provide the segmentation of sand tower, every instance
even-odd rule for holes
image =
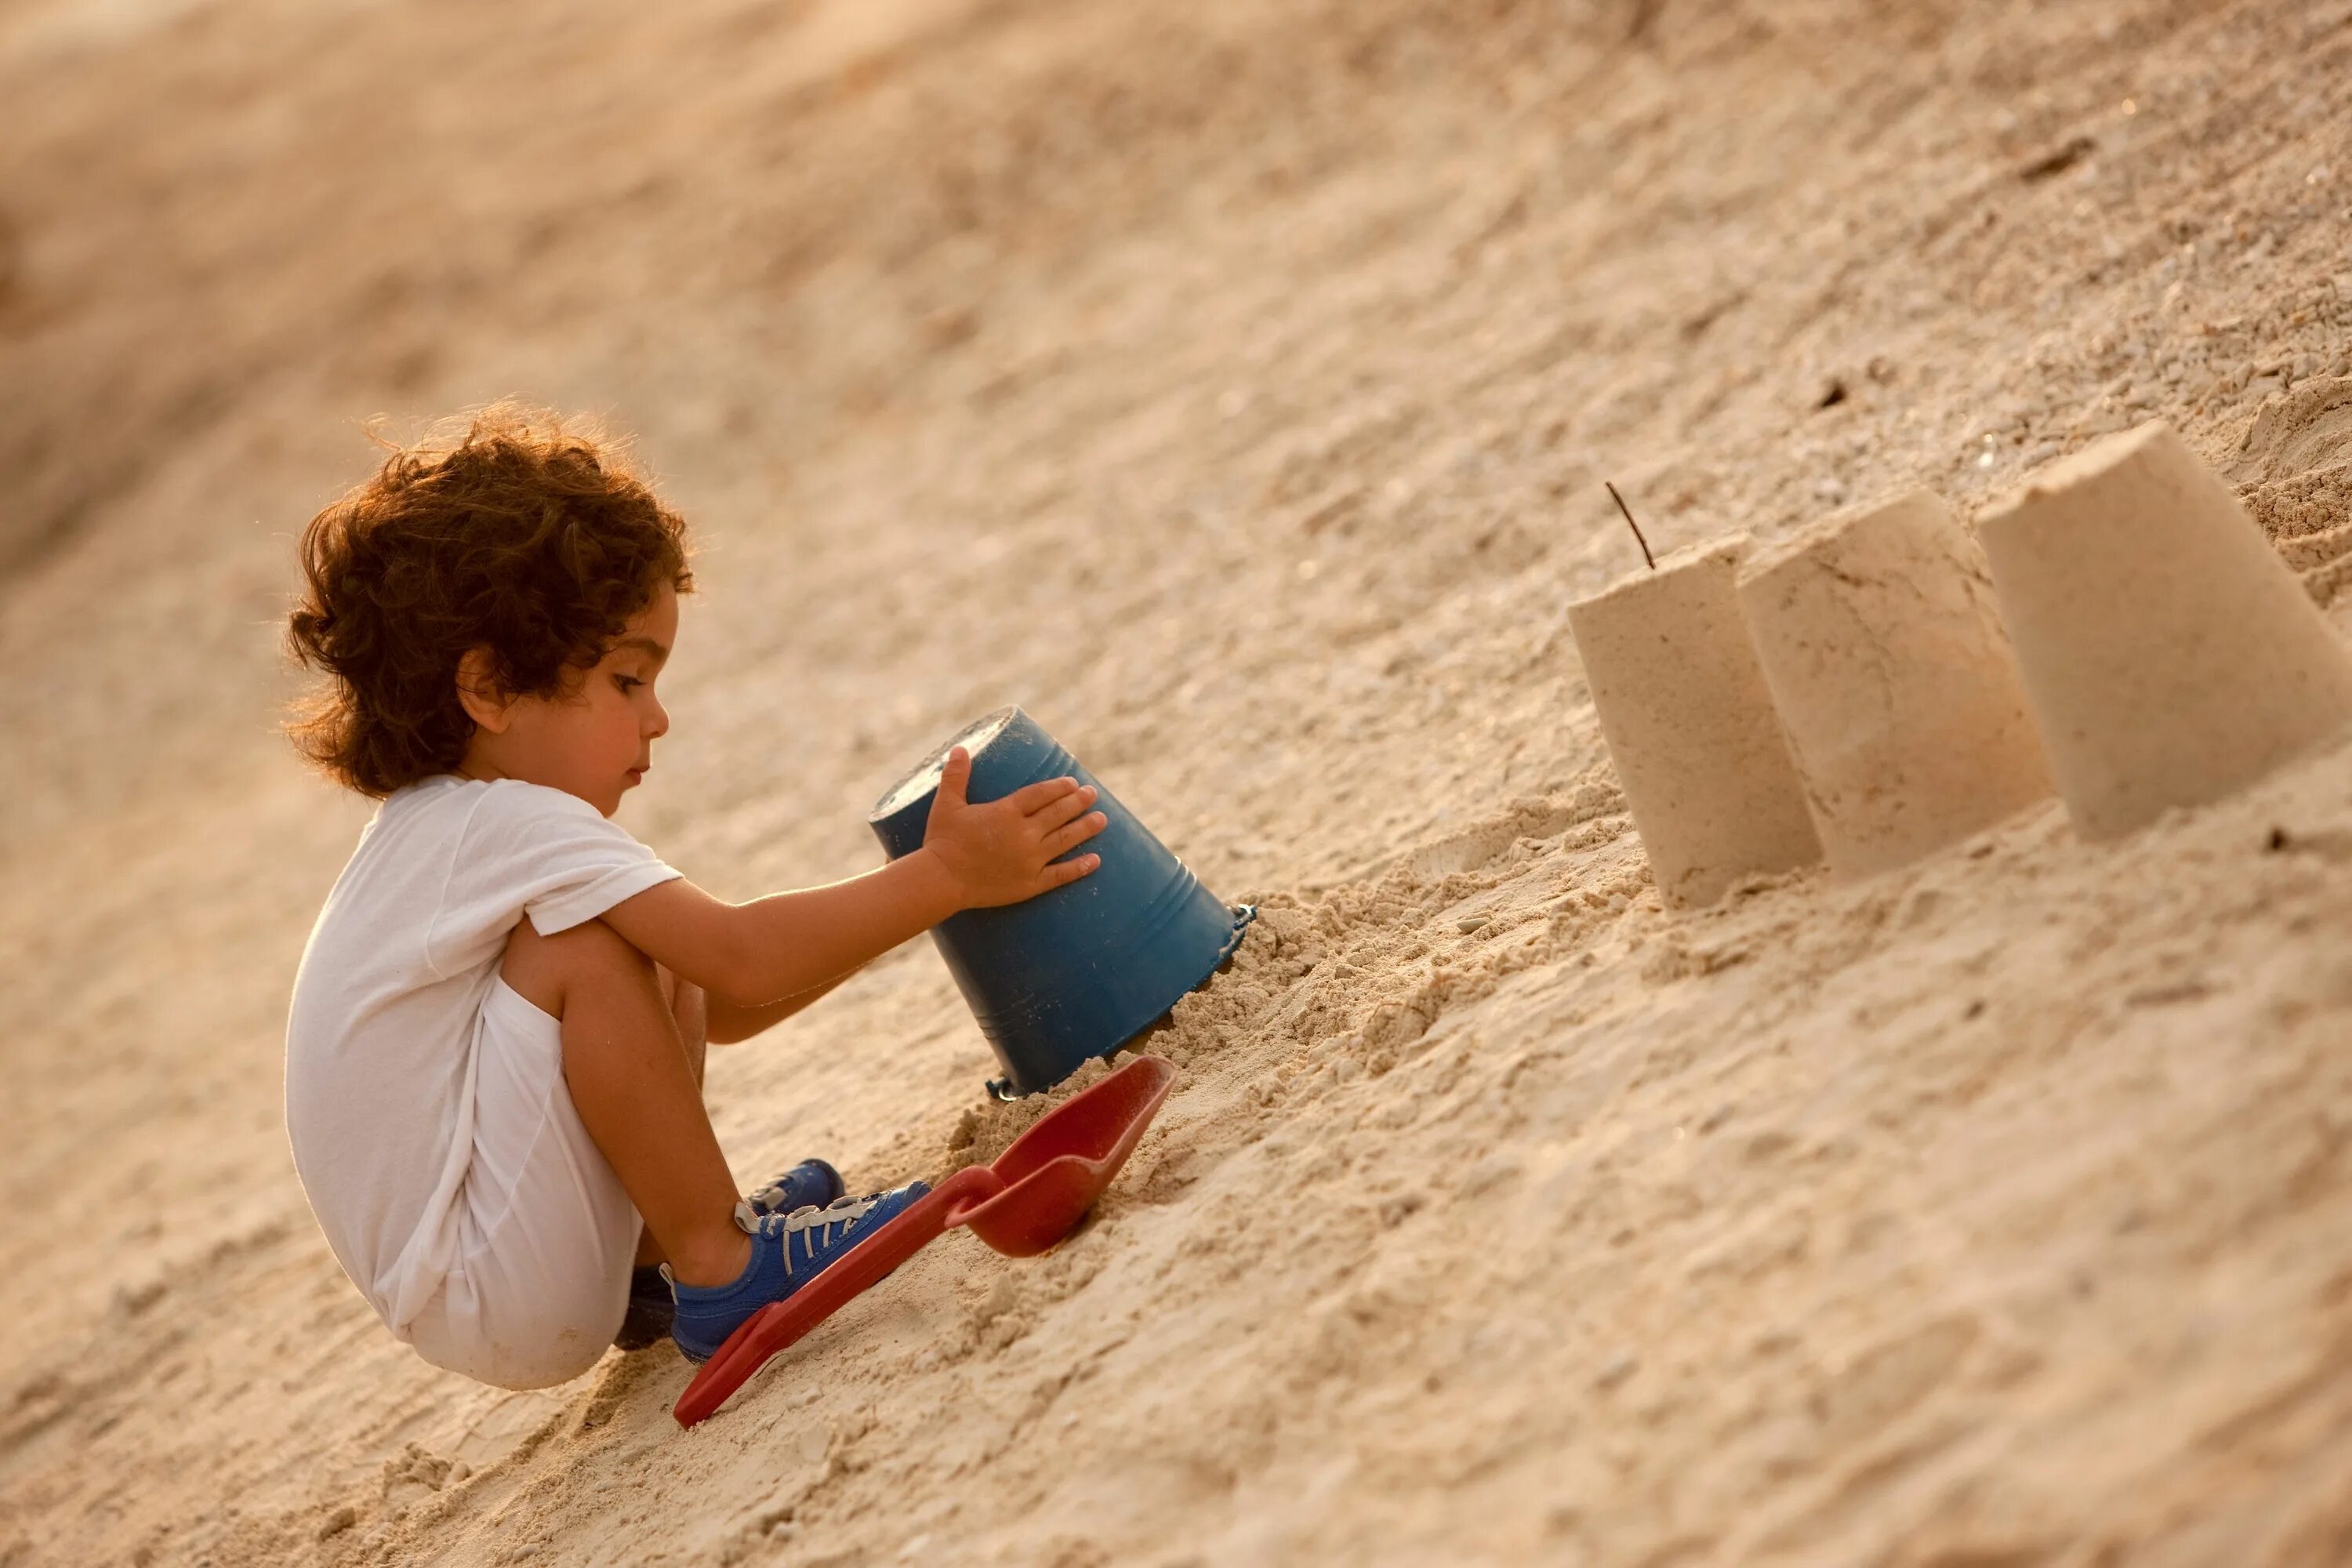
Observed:
[[[1740,601],[1832,870],[1857,878],[1901,866],[1977,832],[2051,795],[2053,784],[1980,555],[1943,501],[1921,489],[1837,518],[1752,561],[1742,576]]]
[[[1570,619],[1601,729],[1664,899],[1682,908],[1711,904],[1743,875],[1788,869],[1817,862],[1822,853],[1738,600],[1737,573],[1747,542],[1743,537],[1686,552],[1570,607]]]
[[[2352,728],[2352,658],[2231,491],[2165,424],[2152,423],[2098,442],[2032,475],[2020,495],[1979,515],[1979,530],[2029,698],[2058,786],[2081,833],[2095,840],[2127,833],[2170,807],[2209,803],[2251,783],[2281,763]]]

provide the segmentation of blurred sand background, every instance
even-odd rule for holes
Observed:
[[[1770,540],[1839,505],[1922,484],[1968,509],[2096,434],[2161,415],[2228,476],[2342,630],[2352,617],[2352,0],[1908,1],[689,0],[672,5],[0,0],[0,667],[8,670],[0,911],[0,1564],[498,1563],[1865,1563],[1943,1568],[2352,1562],[2352,752],[2315,758],[2234,801],[2090,847],[2052,804],[1928,864],[1855,887],[1783,878],[1696,918],[1662,913],[1600,744],[1563,608],[1637,563],[1598,482],[1613,477],[1663,548],[1741,527]],[[273,731],[294,533],[374,457],[362,436],[513,392],[628,427],[702,544],[655,774],[622,819],[695,879],[740,897],[868,865],[867,805],[957,723],[1022,700],[1225,895],[1267,908],[1234,967],[1158,1038],[1187,1077],[1097,1217],[1051,1258],[1018,1264],[950,1237],[682,1436],[667,1413],[688,1369],[665,1347],[546,1394],[501,1394],[432,1371],[385,1335],[334,1267],[295,1185],[279,1114],[283,1005],[305,931],[368,811],[301,772]],[[816,1152],[874,1184],[988,1153],[1038,1108],[982,1110],[985,1046],[921,943],[713,1068],[715,1117],[746,1180]]]

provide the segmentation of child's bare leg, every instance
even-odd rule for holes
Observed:
[[[692,1077],[698,1089],[704,1082],[708,1041],[708,1015],[705,996],[700,987],[679,980],[667,966],[655,965],[663,994],[676,1021]],[[643,1228],[633,1263],[640,1268],[667,1261],[666,1254],[649,1228]]]
[[[561,1020],[565,1079],[583,1125],[613,1168],[645,1221],[647,1233],[682,1283],[712,1286],[735,1280],[750,1258],[750,1240],[732,1220],[738,1194],[700,1098],[698,1049],[691,1054],[654,963],[602,921],[590,921],[553,937],[541,937],[525,920],[509,941],[501,972],[510,987]]]
[[[667,968],[656,965],[678,1027],[693,1077],[698,1088],[703,1082],[708,1045],[708,1016],[706,995],[700,987],[677,979]]]

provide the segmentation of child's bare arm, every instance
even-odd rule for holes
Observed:
[[[814,1003],[849,978],[844,974],[788,997],[760,1005],[747,1006],[705,993],[707,1014],[707,1041],[712,1045],[729,1045],[756,1037]]]
[[[740,905],[727,903],[683,879],[665,883],[625,900],[605,913],[603,919],[638,950],[708,992],[712,1002],[761,1007],[841,977],[957,910],[952,888],[940,868],[916,852],[874,872],[829,886],[768,896]]]
[[[1050,863],[1101,830],[1106,819],[1090,809],[1095,792],[1066,778],[1036,783],[997,801],[973,805],[965,800],[971,762],[958,747],[944,768],[922,847],[867,874],[832,885],[730,904],[681,879],[662,884],[615,905],[602,919],[640,951],[709,993],[714,1001],[761,1009],[833,982],[961,910],[1017,902],[1084,877],[1099,862],[1089,854],[1058,865]]]

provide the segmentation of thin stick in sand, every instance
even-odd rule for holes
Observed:
[[[1612,483],[1604,479],[1604,485],[1632,531],[1642,551],[1646,565],[1654,572],[1656,568],[1656,563],[1643,535],[1623,499]]]

